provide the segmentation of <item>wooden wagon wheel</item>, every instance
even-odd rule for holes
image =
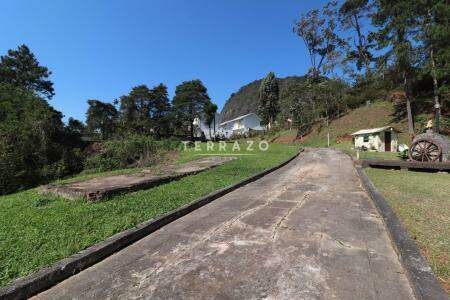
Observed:
[[[409,152],[409,156],[411,160],[422,162],[434,162],[439,160],[442,154],[442,148],[438,145],[428,140],[418,140],[412,144]]]

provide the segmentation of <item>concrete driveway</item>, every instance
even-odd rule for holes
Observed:
[[[59,299],[63,298],[94,299],[178,298],[201,299],[413,299],[412,290],[388,236],[382,220],[361,185],[350,158],[340,152],[329,149],[308,150],[286,166],[257,181],[232,192],[170,224],[90,268],[68,279],[35,298],[42,299]]]

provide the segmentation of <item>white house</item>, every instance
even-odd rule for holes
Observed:
[[[368,129],[361,130],[356,132],[352,134],[354,140],[354,144],[356,149],[365,149],[374,151],[385,152],[397,152],[398,142],[398,130],[390,126],[385,127]]]
[[[250,113],[219,124],[219,134],[223,135],[226,139],[234,135],[247,135],[250,130],[261,131],[265,130],[265,126],[261,126],[261,119],[254,113]]]

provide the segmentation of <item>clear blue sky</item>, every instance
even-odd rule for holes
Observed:
[[[302,42],[292,31],[293,21],[303,12],[315,7],[320,7],[323,2],[302,0],[131,0],[62,1],[51,0],[6,0],[1,2],[0,54],[4,55],[7,50],[25,43],[34,52],[41,64],[47,66],[53,73],[51,79],[54,83],[56,95],[50,103],[67,117],[72,116],[84,121],[88,99],[97,99],[108,102],[128,92],[134,86],[141,84],[152,86],[162,82],[168,86],[171,98],[177,84],[186,80],[201,79],[206,86],[212,99],[221,108],[230,95],[245,84],[262,77],[269,71],[274,71],[278,77],[304,74],[309,66],[306,51]]]

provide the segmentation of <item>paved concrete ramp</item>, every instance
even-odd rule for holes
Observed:
[[[88,269],[68,279],[49,290],[36,296],[37,299],[64,299],[68,298],[89,299],[314,299],[413,299],[412,290],[390,241],[383,223],[360,183],[350,158],[339,152],[328,149],[308,150],[284,167],[257,181],[234,191],[168,225]]]
[[[61,185],[47,185],[41,188],[42,192],[56,194],[69,199],[85,198],[91,201],[96,201],[108,196],[122,192],[138,190],[155,186],[175,180],[185,176],[196,174],[222,164],[231,160],[236,159],[236,157],[213,156],[211,157],[205,157],[181,164],[174,164],[163,167],[156,172],[152,169],[147,169],[135,174],[125,174],[100,177],[70,183]]]

